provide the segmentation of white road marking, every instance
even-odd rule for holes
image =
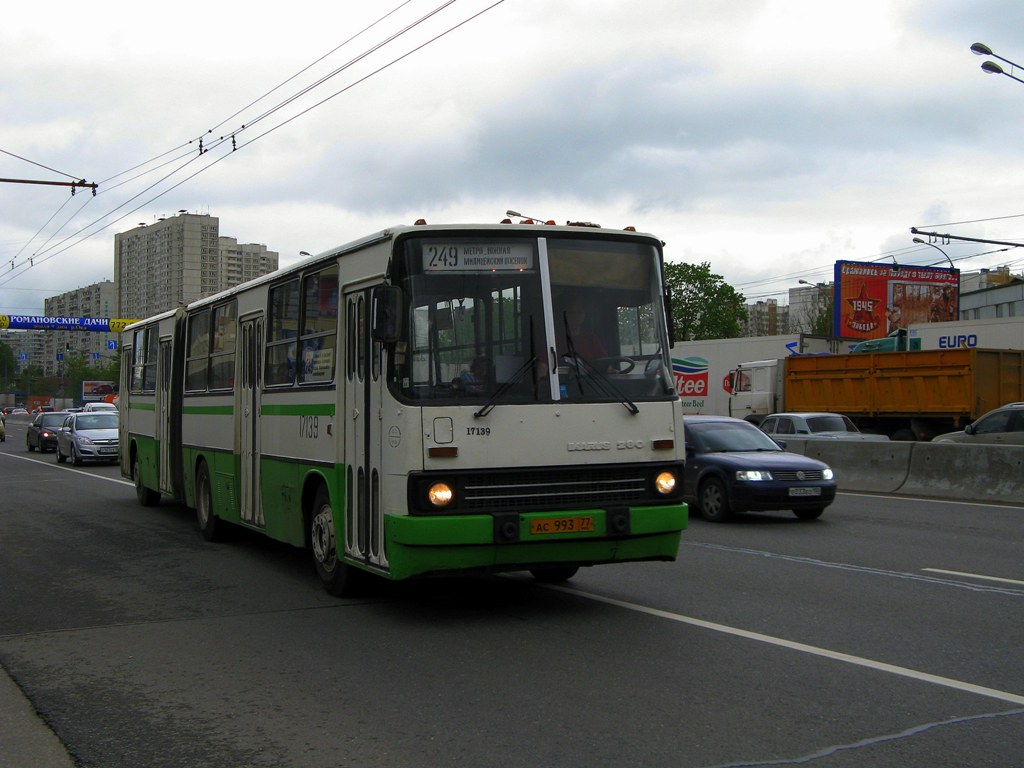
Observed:
[[[547,585],[548,588],[572,595],[660,618],[780,647],[919,681],[1020,705],[1024,705],[1024,696],[878,661],[724,625],[596,594],[580,591],[567,586]]]
[[[957,576],[974,579],[998,582],[1024,586],[1024,580],[1019,580],[978,574],[933,568],[924,568],[923,571],[942,574]]]
[[[45,462],[26,456],[21,456],[16,454],[0,453],[0,457],[22,460],[53,467],[55,469],[72,472],[76,472],[76,474],[92,478],[125,485],[132,486],[134,484],[126,480],[89,473],[81,472],[69,467],[58,464],[51,465]]]

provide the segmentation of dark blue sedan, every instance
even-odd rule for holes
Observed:
[[[686,455],[684,482],[684,497],[707,520],[717,522],[728,520],[735,512],[790,510],[800,519],[817,519],[834,499],[836,488],[833,471],[821,461],[785,451],[782,447],[754,425],[736,418],[709,416],[684,416]]]

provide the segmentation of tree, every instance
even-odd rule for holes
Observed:
[[[743,324],[747,319],[744,296],[725,283],[722,277],[711,272],[709,264],[665,263],[665,280],[671,296],[674,333],[676,342],[685,341],[740,337]]]
[[[0,343],[0,389],[6,390],[11,387],[17,374],[17,362],[14,354],[11,348],[5,343]]]

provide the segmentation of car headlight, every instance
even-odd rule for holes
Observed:
[[[769,481],[773,479],[771,474],[769,471],[759,470],[740,470],[736,472],[736,479],[739,481]]]
[[[825,468],[822,472],[822,478],[825,480],[832,480],[834,476],[833,470],[830,468]]]

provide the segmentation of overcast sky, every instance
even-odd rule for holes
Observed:
[[[912,244],[911,226],[971,237],[1024,243],[1024,84],[982,71],[969,45],[980,40],[1006,59],[1024,62],[1024,4],[1016,0],[861,0],[857,4],[801,0],[503,0],[457,0],[404,34],[397,34],[442,5],[444,0],[303,2],[268,7],[183,1],[166,6],[124,2],[17,4],[5,8],[0,42],[0,156],[0,177],[60,181],[76,177],[100,184],[97,196],[63,187],[0,183],[0,314],[41,314],[44,297],[113,277],[113,234],[182,210],[219,216],[221,233],[279,251],[282,265],[392,225],[425,218],[431,223],[498,222],[509,208],[537,217],[635,227],[663,238],[669,260],[706,263],[751,300],[785,297],[798,280],[830,281],[835,260],[945,263],[937,249]],[[939,242],[963,271],[1008,264],[1021,272],[1024,249]],[[353,40],[345,42],[392,9],[396,12]]]

